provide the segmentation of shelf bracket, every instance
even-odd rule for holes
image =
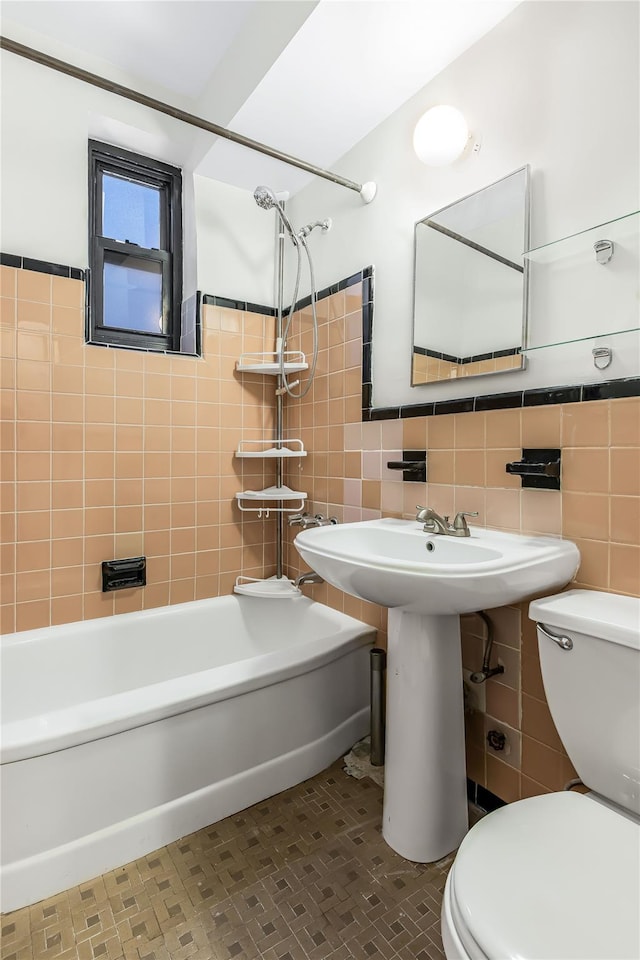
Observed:
[[[597,263],[604,265],[608,263],[612,259],[614,251],[614,243],[606,239],[598,240],[593,244]]]

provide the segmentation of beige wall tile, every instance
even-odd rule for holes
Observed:
[[[476,450],[456,450],[454,456],[454,480],[456,485],[471,486],[485,486],[485,452],[483,448]]]
[[[609,544],[604,542],[576,538],[574,541],[579,549],[581,558],[579,568],[575,580],[581,585],[601,590],[607,590],[609,585]]]
[[[2,265],[0,268],[0,297],[15,298],[17,289],[17,277],[18,269],[11,267]]]
[[[563,752],[563,746],[545,700],[539,700],[526,693],[522,693],[522,732],[527,735],[559,752]]]
[[[521,770],[522,774],[542,785],[549,790],[556,791],[562,790],[566,782],[563,776],[563,759],[561,754],[523,733],[522,742],[522,761]]]
[[[489,679],[486,686],[486,711],[489,715],[518,730],[520,723],[520,699],[517,691],[498,682],[494,679]]]
[[[521,454],[521,409],[508,409],[502,410],[490,411],[486,413],[486,443],[487,449],[514,448]]]
[[[612,591],[636,596],[640,595],[640,546],[628,544],[610,544],[610,577],[609,586]]]
[[[585,447],[607,446],[609,442],[609,407],[607,403],[600,403],[584,402],[565,405],[562,409],[562,446],[566,447],[587,446]]]
[[[635,397],[614,400],[610,402],[610,441],[612,446],[638,446],[640,442],[640,398]]]
[[[494,794],[507,802],[511,802],[520,799],[520,775],[518,771],[490,754],[486,759],[487,769],[487,778],[486,787]]]
[[[540,406],[523,408],[521,413],[522,437],[522,447],[528,447],[553,448],[560,447],[561,435],[561,406]]]
[[[562,496],[562,534],[569,539],[582,538],[600,540],[609,540],[609,507],[610,499],[608,495],[573,493],[566,492]]]
[[[49,303],[51,302],[52,288],[52,275],[28,270],[17,270],[17,296],[19,300],[34,301]]]
[[[486,446],[485,431],[485,415],[482,411],[477,413],[472,413],[458,414],[454,415],[454,444],[456,449],[460,449],[479,448],[484,450]]]
[[[562,487],[565,492],[609,493],[609,457],[607,448],[597,448],[567,448],[562,451]]]
[[[545,535],[560,535],[562,528],[562,496],[560,491],[537,489],[522,489],[521,494],[521,511],[522,531]]]
[[[487,526],[501,529],[517,531],[521,530],[520,507],[520,490],[487,489],[485,496],[485,521]]]
[[[612,447],[610,451],[611,479],[610,489],[612,494],[638,496],[640,495],[640,445],[636,447]]]
[[[452,484],[454,481],[454,454],[452,450],[433,450],[427,454],[427,475],[429,484]]]
[[[640,497],[627,497],[611,496],[610,501],[611,538],[612,542],[635,544],[640,543]]]

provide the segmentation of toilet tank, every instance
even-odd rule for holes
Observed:
[[[538,641],[544,686],[550,710],[562,742],[582,781],[594,792],[640,816],[640,599],[593,591],[574,590],[534,601],[529,606],[529,617],[538,623]],[[570,641],[571,649],[566,649],[546,634]]]

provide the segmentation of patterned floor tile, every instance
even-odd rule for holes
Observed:
[[[2,960],[444,960],[439,922],[442,893],[452,856],[436,864],[419,865],[405,860],[389,848],[381,837],[382,791],[373,781],[348,778],[338,763],[312,779],[125,866],[33,906],[2,917]]]

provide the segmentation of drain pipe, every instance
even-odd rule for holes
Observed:
[[[381,648],[372,648],[370,652],[370,694],[371,708],[370,737],[371,741],[370,760],[372,766],[382,766],[384,762],[385,719],[384,714],[384,676],[386,665],[386,651]]]

